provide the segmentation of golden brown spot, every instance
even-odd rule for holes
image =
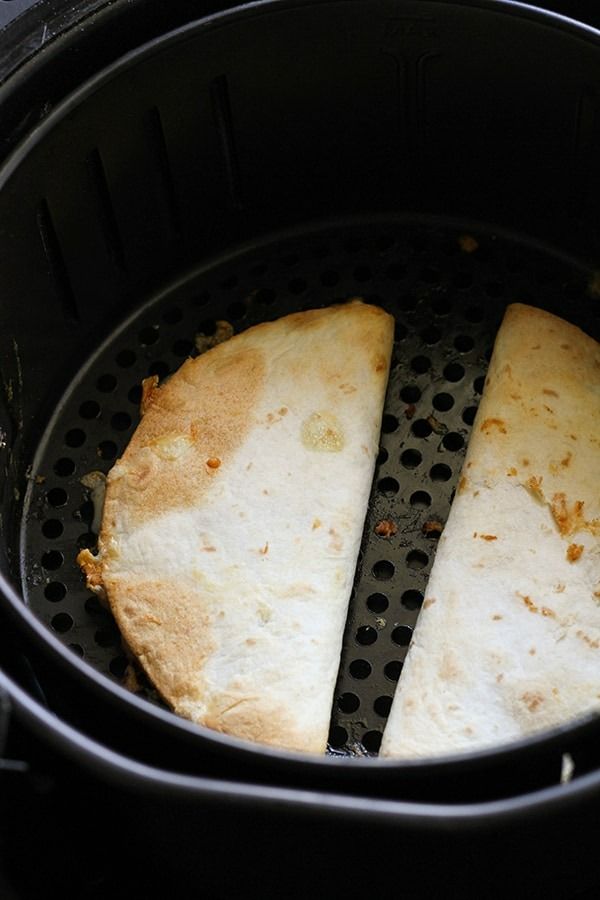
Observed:
[[[584,642],[593,649],[598,649],[600,646],[600,642],[596,639],[592,639],[591,637],[581,630],[577,630],[576,635],[577,637]]]
[[[431,597],[425,599],[422,605],[424,609],[426,609],[430,607],[437,602],[437,598]]]
[[[568,350],[570,349],[570,345],[566,343],[564,343],[560,345],[562,349]]]
[[[541,693],[537,692],[525,692],[520,698],[527,707],[530,712],[535,712],[538,708],[544,701],[544,697]]]
[[[503,616],[499,614],[495,614],[492,616],[492,620],[497,621],[502,620]]]
[[[565,590],[565,585],[561,583],[558,583],[554,589],[554,592],[559,593],[563,593]]]
[[[220,467],[222,461],[217,457],[209,457],[206,462],[206,464],[209,468],[214,470]]]
[[[552,389],[544,388],[541,392],[545,395],[556,397],[560,396],[559,395],[556,391]]]
[[[247,646],[252,646],[256,645],[257,642],[256,639],[252,638],[247,638],[245,642]]]
[[[374,360],[374,369],[377,373],[381,372],[386,371],[388,366],[386,358],[380,355],[377,355]]]
[[[278,410],[279,415],[281,416],[285,416],[288,412],[288,408],[284,406]]]
[[[193,359],[186,360],[177,372],[157,390],[150,406],[133,435],[121,461],[125,465],[130,459],[139,465],[151,443],[173,434],[185,436],[194,446],[185,467],[174,466],[152,454],[153,469],[141,496],[131,501],[132,480],[120,479],[112,484],[112,495],[106,494],[113,503],[127,502],[131,525],[134,526],[176,508],[197,506],[200,498],[212,487],[209,480],[215,472],[206,465],[207,458],[227,459],[243,442],[252,422],[251,410],[256,407],[256,400],[263,388],[265,372],[265,356],[261,349],[239,346],[234,338],[213,351]]]
[[[511,477],[512,476],[516,476],[518,473],[517,469],[515,467],[511,467],[507,472],[507,476]]]
[[[497,540],[497,536],[489,534],[482,534],[478,536],[484,540],[489,541],[493,541]]]
[[[554,410],[548,406],[549,405],[544,404],[544,409],[551,414],[554,414]]]
[[[530,462],[528,458],[523,458],[522,461],[522,465],[526,467],[529,466]]]
[[[357,391],[357,387],[351,384],[345,383],[339,386],[339,388],[344,394],[348,395],[353,393]]]
[[[580,559],[583,553],[584,549],[584,545],[576,544],[573,543],[568,546],[567,550],[566,555],[567,560],[572,563]]]
[[[577,441],[578,438],[577,437],[575,434],[570,434],[570,438],[574,441]]]
[[[341,425],[333,414],[329,412],[315,412],[304,421],[301,427],[301,436],[302,442],[307,449],[324,452],[338,452],[342,450],[345,443],[344,435]]]
[[[269,549],[269,542],[267,541],[264,546],[259,549],[259,553],[264,556],[268,553]]]
[[[511,393],[510,396],[512,400],[518,401],[522,399],[522,397],[520,394],[516,393]]]
[[[388,538],[396,534],[398,530],[398,528],[395,522],[391,520],[382,520],[375,525],[374,532],[379,536]]]
[[[158,375],[153,375],[142,380],[142,395],[140,403],[140,413],[143,417],[153,402],[159,389],[158,386],[159,380]]]
[[[496,428],[500,433],[505,434],[507,433],[505,422],[501,419],[497,418],[488,418],[482,423],[480,430],[485,433],[489,433],[492,429]]]
[[[549,608],[544,606],[541,610],[543,616],[548,617],[556,618],[556,614],[553,610]]]
[[[535,655],[536,653],[536,649],[535,647],[531,647],[529,650],[529,655]]]
[[[175,592],[165,590],[164,582],[149,580],[145,582],[133,577],[121,584],[119,601],[114,610],[120,630],[133,655],[142,661],[148,675],[161,695],[172,705],[176,705],[179,698],[200,699],[203,689],[202,674],[206,660],[214,653],[215,643],[207,611],[198,606],[198,591],[187,587],[184,583],[178,584]],[[156,625],[161,625],[169,645],[169,660],[166,666],[160,652],[156,653]]]
[[[216,552],[216,547],[215,547],[211,545],[203,545],[200,549],[204,552]]]
[[[469,726],[466,726],[463,730],[465,735],[468,736],[472,736],[474,733],[473,729]]]
[[[467,488],[468,483],[466,478],[465,476],[461,476],[459,480],[458,488],[457,489],[457,493],[463,493]]]
[[[517,596],[519,596],[530,612],[534,613],[538,613],[539,611],[538,607],[531,599],[528,595],[523,595],[517,592]]]
[[[534,498],[539,502],[544,502],[544,496],[541,487],[543,480],[543,476],[531,476],[527,482],[527,487]]]
[[[503,673],[499,673],[496,677],[496,681],[499,683],[503,681],[504,676]]]
[[[566,455],[561,461],[561,465],[564,467],[568,467],[572,458],[572,454],[569,450]]]
[[[570,535],[583,530],[591,532],[594,535],[600,535],[600,519],[586,520],[584,516],[584,501],[577,500],[569,506],[566,496],[563,492],[555,494],[552,499],[551,510],[554,520],[562,536]]]
[[[314,530],[318,529],[322,525],[321,521],[317,518],[313,521],[312,526],[312,530]]]
[[[537,350],[541,349],[541,345],[539,344],[532,346],[531,350]]]

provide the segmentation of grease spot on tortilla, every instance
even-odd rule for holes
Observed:
[[[302,443],[308,449],[323,452],[338,452],[343,449],[345,442],[344,432],[341,425],[335,416],[329,412],[314,412],[302,423],[301,432]]]
[[[188,436],[179,433],[172,433],[155,439],[149,443],[150,449],[163,460],[168,461],[174,461],[181,457],[191,446],[191,442]]]

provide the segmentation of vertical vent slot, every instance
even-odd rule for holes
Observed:
[[[147,111],[144,117],[144,131],[158,170],[163,185],[166,203],[172,229],[178,235],[182,233],[179,205],[171,168],[165,136],[159,110],[154,107]]]
[[[91,180],[98,202],[98,214],[108,250],[119,269],[126,274],[127,268],[124,250],[105,171],[101,156],[97,148],[90,153],[87,162]]]
[[[39,204],[36,215],[37,225],[42,245],[53,281],[56,294],[61,304],[64,314],[68,319],[77,321],[79,317],[79,311],[60,244],[58,239],[50,210],[47,202],[44,198]]]
[[[220,75],[211,82],[210,93],[214,118],[222,149],[230,194],[233,205],[236,209],[243,209],[241,179],[238,155],[236,146],[228,83],[226,75]]]

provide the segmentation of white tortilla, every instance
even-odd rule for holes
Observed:
[[[497,745],[564,722],[600,706],[600,345],[575,327],[543,311],[518,304],[509,307],[499,331],[457,492],[438,548],[422,608],[383,737],[381,755],[391,757],[423,757]]]
[[[98,558],[84,550],[79,557],[90,588],[105,593],[126,642],[156,687],[176,712],[210,728],[277,747],[314,752],[325,751],[343,634],[377,453],[393,337],[393,318],[379,308],[357,302],[293,315],[252,328],[186,363],[162,386],[145,383],[144,416],[122,458],[109,473]]]

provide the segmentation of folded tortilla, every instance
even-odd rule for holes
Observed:
[[[554,726],[600,706],[600,345],[575,327],[542,310],[516,304],[509,307],[499,331],[454,502],[438,548],[421,611],[383,737],[381,754],[390,757],[422,757],[496,745]]]
[[[162,387],[151,379],[145,383],[142,419],[125,452],[109,474],[97,557],[85,550],[78,556],[90,588],[106,595],[127,644],[159,692],[177,713],[212,729],[277,747],[318,753],[325,750],[345,624],[376,459],[393,339],[393,318],[377,307],[357,302],[292,315],[251,329],[186,362]]]

